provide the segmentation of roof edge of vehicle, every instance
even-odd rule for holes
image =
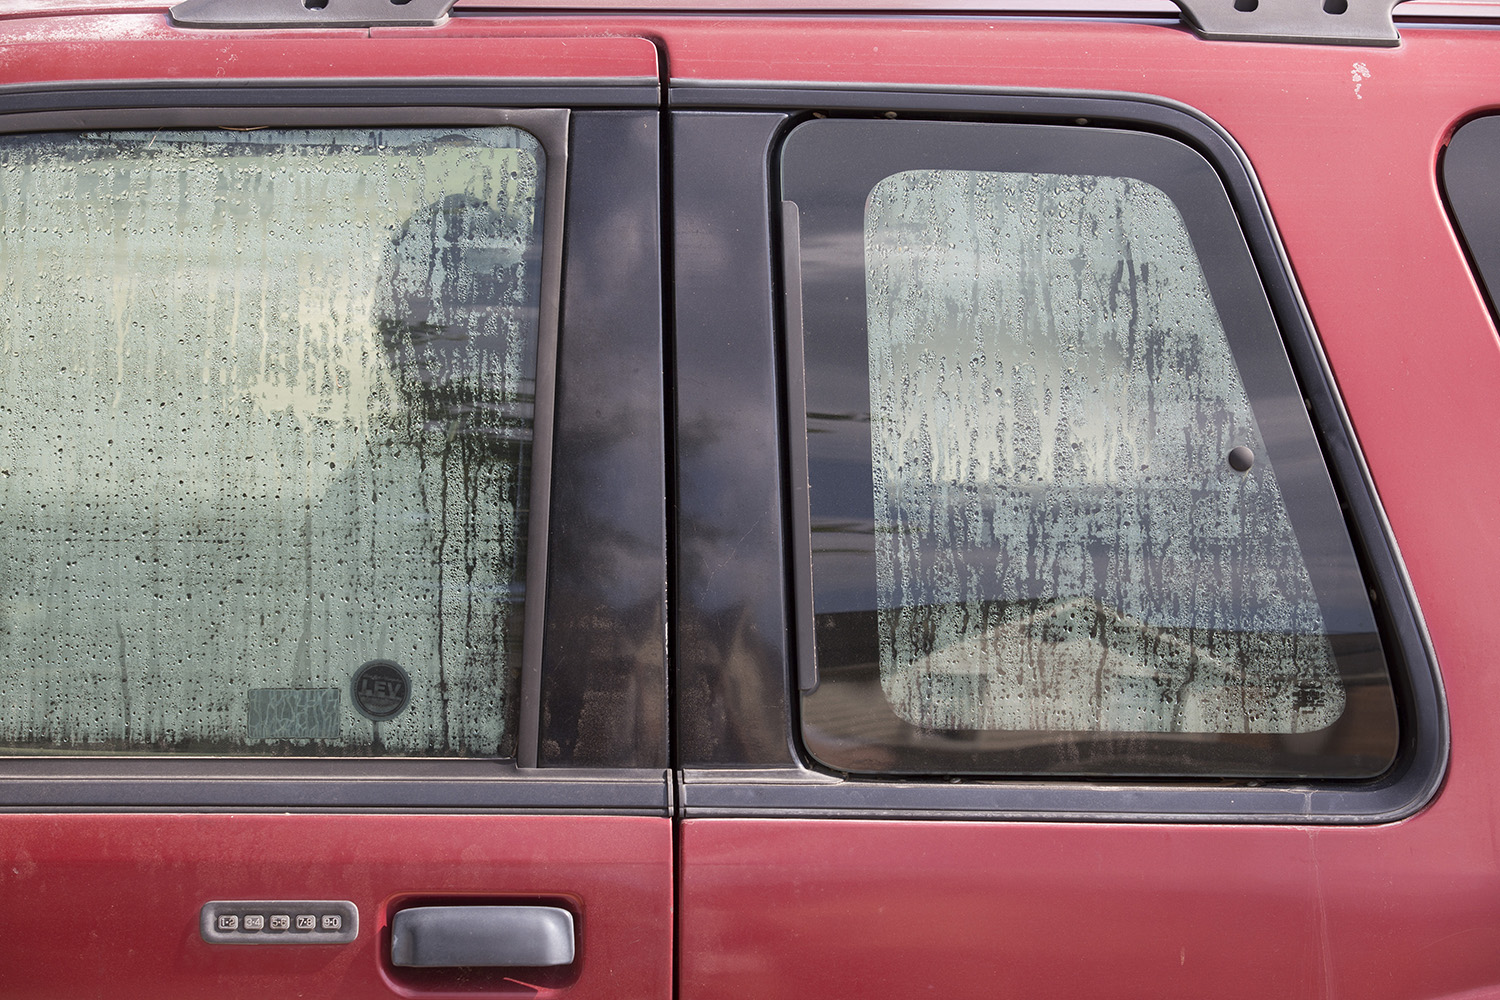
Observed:
[[[1147,18],[1176,17],[1182,12],[1173,0],[637,0],[632,3],[610,3],[606,0],[526,0],[507,5],[490,0],[461,0],[452,7],[459,13],[528,12],[606,12],[616,16],[637,13],[860,13],[967,13],[991,13],[1033,15],[1143,16]],[[88,15],[92,13],[158,13],[172,8],[172,4],[138,0],[0,0],[0,19],[52,15]],[[1398,0],[1394,12],[1399,21],[1444,21],[1448,19],[1500,20],[1500,0]],[[243,0],[213,0],[227,9],[267,5]]]
[[[491,0],[458,0],[451,9],[458,14],[517,12],[591,12],[624,15],[660,13],[835,14],[873,14],[916,13],[1134,16],[1179,16],[1180,10],[1172,0],[636,0],[626,3],[603,0],[529,0],[505,5]],[[173,8],[171,3],[142,0],[0,0],[0,18],[101,13],[157,13]],[[1405,21],[1455,18],[1500,19],[1500,0],[1398,0],[1394,15]],[[226,1],[226,6],[242,6],[243,0]]]
[[[929,14],[1067,16],[1124,18],[1181,18],[1207,38],[1389,45],[1398,43],[1391,21],[1500,21],[1500,0],[1345,0],[1346,10],[1336,15],[1340,0],[1267,0],[1258,11],[1242,12],[1229,0],[1151,0],[638,0],[614,4],[603,0],[528,0],[506,5],[487,0],[457,3],[458,15],[503,12],[607,13],[613,16],[658,13],[761,14]],[[447,17],[454,0],[332,0],[321,7],[309,7],[300,0],[183,0],[175,6],[134,0],[0,0],[0,20],[36,16],[171,12],[178,26],[207,28],[312,27],[393,24],[439,25]]]

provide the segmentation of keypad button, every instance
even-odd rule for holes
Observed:
[[[237,915],[227,914],[220,914],[217,919],[217,929],[222,932],[231,932],[236,931],[239,927],[240,919]]]
[[[260,931],[264,929],[265,925],[265,916],[261,914],[248,914],[243,917],[243,927],[245,931]]]
[[[275,931],[284,931],[289,929],[291,925],[291,919],[289,915],[281,914],[274,914],[269,917],[269,929]]]
[[[342,929],[342,916],[338,914],[324,914],[321,918],[321,929],[325,931],[337,931]]]
[[[316,927],[316,919],[315,915],[309,914],[297,914],[295,918],[294,926],[297,931],[313,931]]]

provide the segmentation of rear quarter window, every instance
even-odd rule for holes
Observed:
[[[1380,633],[1349,533],[1273,319],[1221,184],[1200,154],[1164,136],[1057,126],[819,120],[800,126],[785,143],[782,191],[799,213],[815,657],[821,686],[803,699],[804,736],[814,757],[840,771],[1372,777],[1391,765],[1397,746],[1396,709]]]

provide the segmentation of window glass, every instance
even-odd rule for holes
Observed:
[[[0,413],[0,692],[0,745],[24,750],[228,753],[506,755],[519,659],[537,335],[543,150],[528,132],[499,128],[173,131],[19,135],[0,140]]]
[[[1500,117],[1491,115],[1470,120],[1456,130],[1442,156],[1441,179],[1449,209],[1488,300],[1492,315],[1500,315],[1500,231],[1500,192],[1494,184],[1495,165],[1500,154]]]
[[[1377,627],[1352,547],[1275,328],[1221,186],[1200,156],[1165,138],[1048,127],[912,123],[901,136],[884,123],[827,121],[804,126],[788,140],[783,181],[801,216],[815,647],[821,687],[804,700],[804,733],[815,756],[842,770],[1376,775],[1395,755],[1395,709]]]
[[[897,714],[923,728],[1293,733],[1322,729],[1340,717],[1345,696],[1315,595],[1271,465],[1200,268],[1175,207],[1160,190],[1141,180],[1073,175],[923,170],[894,174],[874,186],[864,212],[881,686]],[[1241,472],[1229,463],[1235,448],[1261,458]]]

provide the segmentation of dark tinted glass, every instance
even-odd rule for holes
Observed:
[[[1500,162],[1500,117],[1485,117],[1468,122],[1456,131],[1443,155],[1441,172],[1444,191],[1454,220],[1477,271],[1491,309],[1494,315],[1500,291],[1500,186],[1496,185],[1496,164]]]

